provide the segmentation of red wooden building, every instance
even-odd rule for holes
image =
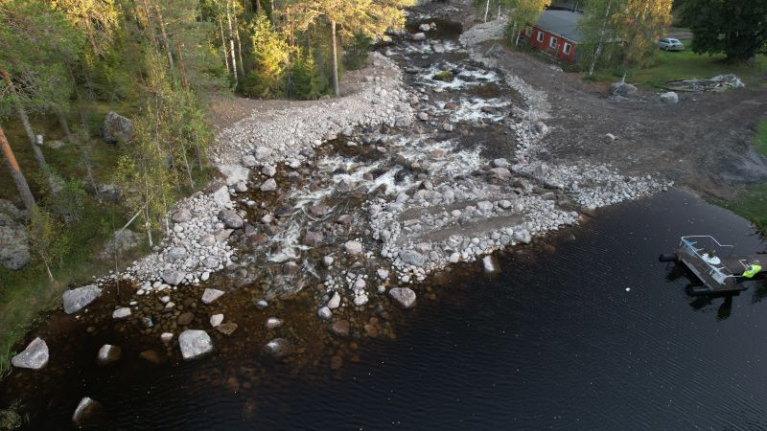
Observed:
[[[580,13],[561,10],[545,10],[535,25],[528,25],[523,31],[523,36],[529,45],[565,64],[576,64],[580,57],[577,46],[583,38],[578,28],[578,22],[582,16]]]

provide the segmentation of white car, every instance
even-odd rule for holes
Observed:
[[[663,38],[658,41],[658,45],[660,49],[668,51],[681,51],[685,48],[683,43],[677,39],[673,38]]]

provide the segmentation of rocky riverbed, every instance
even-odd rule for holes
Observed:
[[[426,16],[411,15],[407,31],[392,36],[393,42],[374,53],[363,90],[345,98],[319,101],[314,105],[253,114],[219,133],[212,157],[223,175],[206,190],[179,202],[169,221],[168,234],[152,253],[121,272],[65,294],[64,308],[92,332],[105,325],[155,341],[142,344],[141,358],[156,364],[170,358],[191,360],[225,348],[220,343],[245,343],[257,338],[267,356],[283,360],[316,344],[332,346],[335,357],[350,347],[337,341],[349,337],[395,337],[391,317],[417,306],[421,294],[432,299],[438,292],[423,287],[429,276],[451,265],[481,261],[486,272],[497,271],[491,253],[505,248],[526,245],[551,232],[579,223],[583,216],[600,207],[666,190],[673,183],[649,176],[625,176],[613,167],[584,161],[577,164],[558,163],[541,143],[549,132],[550,107],[545,94],[494,67],[493,52],[478,51],[477,44],[495,36],[503,22],[478,27],[460,36],[460,26]],[[297,300],[306,316],[290,322],[281,313],[283,300]],[[22,358],[48,358],[48,346],[37,342]],[[245,325],[252,340],[228,341]],[[116,351],[103,345],[105,360]]]

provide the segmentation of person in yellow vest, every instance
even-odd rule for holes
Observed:
[[[751,263],[743,273],[742,276],[746,278],[750,279],[752,278],[762,270],[762,268],[759,264],[759,262],[754,262],[756,263]]]

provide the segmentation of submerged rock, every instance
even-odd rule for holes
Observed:
[[[228,322],[227,323],[223,323],[216,327],[216,329],[218,332],[228,336],[235,332],[238,328],[238,326],[236,323]]]
[[[49,360],[49,352],[48,347],[44,340],[38,337],[33,340],[26,348],[24,351],[11,358],[11,363],[14,367],[38,370],[46,366]]]
[[[100,403],[86,396],[87,397],[82,398],[75,410],[73,414],[72,419],[73,424],[77,427],[82,427],[88,419],[98,412],[101,408]]]
[[[202,296],[201,301],[206,304],[210,304],[218,299],[223,296],[225,292],[217,289],[206,288]]]
[[[330,328],[330,332],[336,335],[341,337],[345,337],[349,336],[350,332],[350,324],[348,320],[338,320],[332,324]]]
[[[97,356],[97,364],[101,366],[108,365],[117,361],[122,357],[122,351],[120,347],[108,344],[104,344],[100,349]]]
[[[204,330],[186,330],[179,335],[179,345],[182,355],[185,360],[193,360],[211,352],[213,349],[213,344],[209,335]]]
[[[407,309],[414,307],[416,303],[416,293],[412,289],[408,288],[393,288],[389,290],[389,294],[394,301],[402,308]]]
[[[275,359],[281,359],[293,353],[294,349],[292,343],[286,339],[282,338],[277,338],[270,341],[265,345],[264,349],[264,353],[271,357]]]
[[[62,296],[64,309],[65,313],[70,314],[76,313],[86,307],[101,295],[102,291],[100,288],[95,285],[89,285],[66,291]]]

